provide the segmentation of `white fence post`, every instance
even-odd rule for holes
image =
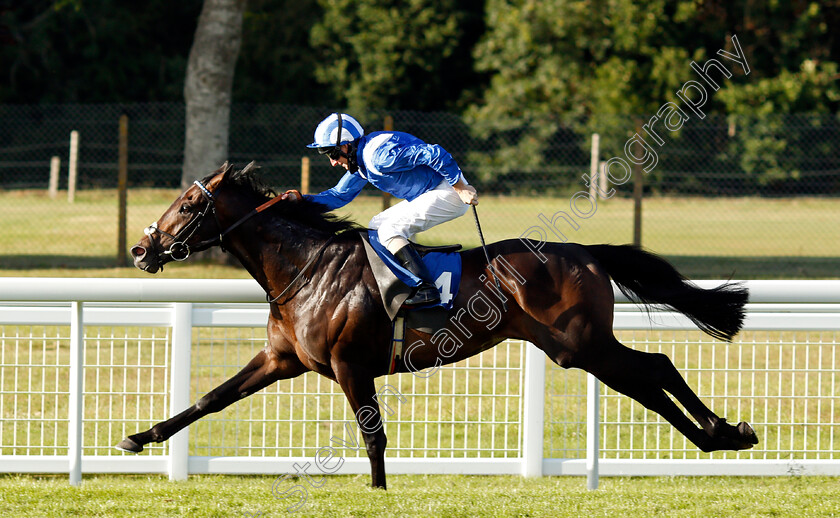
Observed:
[[[587,375],[587,427],[586,450],[586,465],[587,489],[592,490],[597,490],[599,483],[599,431],[600,427],[599,410],[600,384],[598,379],[589,372]]]
[[[170,417],[174,417],[189,406],[190,388],[190,372],[192,333],[192,303],[174,303],[173,310],[172,351],[170,373]],[[169,441],[169,480],[186,480],[188,476],[189,446],[189,428],[187,427],[175,434]]]
[[[68,435],[69,485],[76,486],[81,483],[81,463],[83,442],[82,437],[84,366],[84,335],[83,302],[73,301],[71,305],[70,332],[70,372],[68,417],[69,421]]]
[[[526,343],[523,399],[523,456],[522,475],[528,477],[538,477],[543,475],[544,404],[545,400],[545,354],[533,344]]]

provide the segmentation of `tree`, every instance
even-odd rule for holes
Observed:
[[[588,134],[587,123],[599,124],[603,148],[616,147],[635,131],[632,124],[615,125],[615,115],[654,113],[658,105],[672,98],[678,86],[683,65],[688,71],[689,50],[674,44],[674,34],[684,29],[685,18],[664,0],[640,3],[627,0],[613,2],[597,1],[543,2],[532,0],[488,0],[487,15],[488,31],[475,50],[478,70],[492,74],[492,79],[482,102],[473,104],[466,114],[477,135],[490,141],[497,152],[472,156],[479,170],[491,173],[540,173],[561,157],[551,155],[550,144],[563,128],[571,127]],[[603,119],[608,119],[614,134],[603,134]],[[567,182],[575,177],[565,174]]]
[[[466,113],[478,136],[490,142],[497,152],[471,156],[475,169],[496,173],[514,172],[539,173],[558,161],[549,147],[558,145],[557,137],[570,128],[583,137],[594,131],[600,132],[602,149],[608,156],[622,153],[624,144],[637,130],[638,122],[649,118],[666,102],[679,102],[675,94],[685,81],[699,79],[690,67],[691,62],[703,63],[737,36],[752,68],[749,77],[742,71],[727,80],[707,104],[708,111],[741,111],[836,110],[840,105],[833,79],[840,52],[840,37],[832,29],[840,20],[840,8],[833,2],[794,2],[654,0],[649,2],[592,0],[545,2],[537,0],[487,0],[487,32],[475,50],[477,69],[492,76],[483,100],[472,105]],[[566,181],[578,181],[579,173],[565,176]],[[759,151],[780,152],[766,146]]]
[[[198,22],[194,41],[190,51],[184,89],[186,105],[186,137],[181,185],[185,189],[193,180],[203,177],[216,169],[227,160],[231,102],[234,73],[242,38],[242,21],[246,0],[205,0]]]
[[[309,44],[309,37],[312,27],[321,17],[321,10],[316,0],[250,0],[244,15],[242,48],[237,64],[233,95],[235,103],[269,103],[304,104],[321,106],[334,104],[331,91],[316,81],[314,69],[319,55]]]
[[[186,58],[201,6],[201,0],[125,2],[113,0],[0,0],[5,9],[0,9],[0,45],[0,103],[34,103],[177,101],[182,99]]]
[[[482,7],[479,1],[430,0],[318,0],[324,12],[322,20],[312,28],[311,43],[320,53],[315,65],[317,79],[332,89],[334,98],[356,113],[372,108],[434,110],[453,106],[464,91],[477,83],[468,51],[482,29],[480,15]]]

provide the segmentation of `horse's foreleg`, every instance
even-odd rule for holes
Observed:
[[[376,394],[373,375],[363,375],[364,368],[342,364],[335,367],[336,378],[347,398],[363,436],[371,465],[372,487],[386,488],[386,479],[384,457],[387,440],[384,430]]]
[[[144,445],[153,442],[163,442],[182,429],[204,416],[221,410],[233,403],[256,392],[280,379],[295,377],[307,370],[294,355],[275,356],[263,350],[259,353],[239,372],[204,396],[193,405],[179,414],[165,421],[158,423],[148,430],[125,438],[116,446],[120,450],[137,453],[142,451]]]

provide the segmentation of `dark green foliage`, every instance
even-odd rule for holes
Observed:
[[[722,80],[721,90],[711,93],[705,112],[753,115],[799,112],[835,112],[840,106],[840,93],[836,81],[840,51],[840,40],[833,28],[840,19],[840,8],[834,2],[763,2],[747,0],[732,2],[704,2],[665,0],[638,2],[627,0],[550,2],[487,0],[487,31],[475,51],[477,67],[493,77],[483,102],[474,104],[467,114],[478,135],[498,151],[471,157],[489,175],[516,171],[538,175],[547,170],[563,175],[564,166],[551,151],[569,129],[579,133],[587,149],[589,133],[599,132],[603,159],[622,154],[625,142],[666,102],[677,102],[676,92],[687,81],[700,79],[690,67],[692,60],[702,65],[720,49],[732,52],[731,36],[736,35],[751,67],[748,75],[736,64],[726,63],[733,77]],[[760,133],[739,133],[731,140],[725,120],[721,125],[724,138],[710,133],[708,155],[743,152],[742,168],[760,186],[797,177],[784,163],[788,139],[770,119]],[[669,134],[661,152],[669,153],[698,120],[695,116],[681,131]],[[655,182],[663,180],[658,172],[649,177]],[[712,161],[692,166],[714,166]]]
[[[325,16],[313,28],[311,42],[319,54],[316,64],[316,76],[321,83],[329,85],[339,103],[356,112],[372,108],[433,110],[455,106],[464,90],[473,87],[476,80],[468,50],[479,34],[481,5],[475,1],[438,0],[434,2],[423,0],[393,2],[384,0],[319,0]]]
[[[248,0],[244,19],[242,48],[237,63],[232,99],[244,115],[232,120],[231,147],[252,154],[253,145],[238,147],[238,141],[266,140],[279,153],[297,153],[298,140],[276,140],[264,125],[278,123],[305,135],[328,109],[352,110],[372,130],[381,129],[383,114],[396,115],[395,129],[422,133],[422,138],[444,144],[483,187],[504,193],[578,189],[588,160],[590,133],[600,133],[602,159],[623,155],[625,142],[667,102],[677,102],[676,91],[687,81],[700,79],[689,65],[717,58],[718,49],[732,50],[732,35],[736,35],[750,66],[749,74],[727,61],[732,78],[720,77],[721,89],[710,93],[705,120],[692,116],[679,131],[667,132],[659,149],[659,165],[646,175],[646,191],[715,194],[825,192],[807,183],[836,169],[834,159],[825,159],[835,150],[835,115],[840,107],[840,32],[840,7],[836,2],[795,0],[790,2],[662,0],[647,1],[420,0]],[[202,0],[128,2],[111,0],[0,0],[0,104],[183,102],[184,74]],[[446,128],[415,123],[415,111],[447,111],[459,122]],[[713,178],[737,156],[739,181],[723,185]],[[277,119],[271,104],[309,106],[296,118]],[[809,113],[807,122],[784,118],[792,113]]]
[[[316,82],[314,73],[319,54],[309,46],[309,34],[312,27],[323,15],[316,0],[249,0],[243,23],[243,42],[237,65],[234,87],[234,102],[246,102],[325,105],[334,103],[329,88]]]
[[[13,44],[0,47],[0,103],[163,101],[181,100],[186,62],[201,6],[201,0],[148,0],[141,2],[118,2],[111,0],[78,0],[40,1],[12,1],[0,20],[0,24],[7,26],[14,40]]]

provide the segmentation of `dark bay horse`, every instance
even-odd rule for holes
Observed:
[[[324,212],[323,205],[279,197],[260,183],[252,163],[239,171],[227,164],[184,192],[131,250],[135,266],[153,274],[169,261],[186,259],[192,252],[219,245],[234,255],[265,290],[271,307],[267,328],[268,344],[242,370],[176,416],[119,442],[118,448],[138,453],[149,442],[162,442],[201,417],[213,413],[278,381],[312,370],[339,383],[357,419],[371,464],[373,486],[385,488],[384,454],[386,443],[373,379],[390,371],[391,326],[355,224]],[[544,351],[552,361],[565,368],[580,368],[665,418],[703,452],[748,449],[759,442],[751,426],[743,421],[734,427],[711,411],[692,391],[665,354],[638,352],[619,343],[612,333],[614,297],[610,279],[637,302],[663,306],[681,312],[714,338],[729,340],[741,329],[748,294],[744,288],[729,283],[707,291],[692,285],[662,258],[629,246],[541,243],[512,239],[487,245],[502,291],[496,289],[482,249],[461,251],[463,269],[460,288],[450,314],[451,336],[443,337],[408,330],[405,343],[412,344],[403,362],[397,362],[396,372],[408,372],[460,361],[488,349],[507,338],[528,340]],[[685,408],[691,419],[672,401],[668,392]]]

